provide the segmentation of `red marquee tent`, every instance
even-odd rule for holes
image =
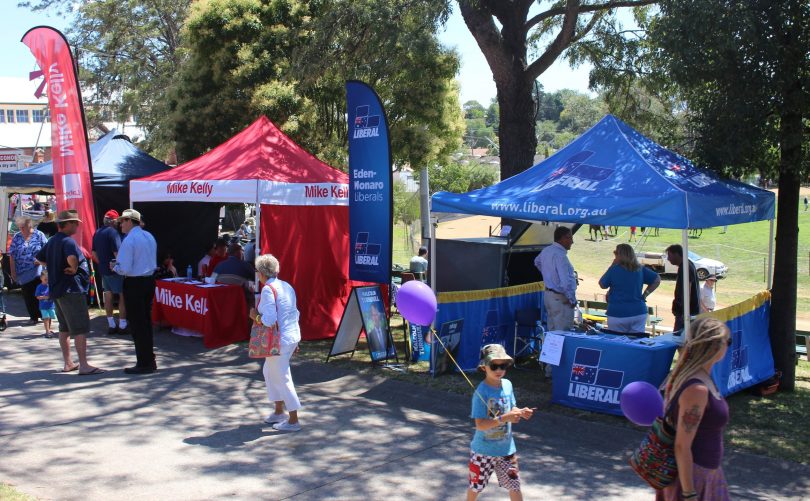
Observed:
[[[280,278],[290,283],[296,291],[303,340],[328,338],[335,334],[350,290],[348,275],[349,244],[348,233],[348,175],[325,164],[293,142],[267,118],[262,116],[250,126],[229,140],[200,157],[175,168],[130,182],[130,198],[132,202],[163,201],[232,203],[254,203],[262,209],[258,212],[257,230],[262,253],[271,252],[280,261]]]

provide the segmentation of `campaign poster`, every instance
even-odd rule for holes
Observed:
[[[457,360],[458,348],[460,344],[464,320],[459,319],[442,323],[436,337],[431,344],[431,367],[430,371],[432,376],[436,376],[453,371],[455,367],[452,358]]]
[[[390,149],[386,118],[382,104],[373,89],[362,82],[348,81],[346,85],[347,101],[349,168],[349,214],[350,248],[349,279],[389,285],[391,276],[393,225],[393,187]]]
[[[432,343],[430,326],[424,326],[413,324],[408,321],[408,330],[411,348],[411,354],[410,358],[411,362],[429,361],[430,359],[431,348],[430,344]]]
[[[396,357],[396,351],[390,335],[388,323],[381,291],[379,286],[355,287],[355,293],[358,299],[363,326],[373,363]]]

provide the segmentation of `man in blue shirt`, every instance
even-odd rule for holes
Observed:
[[[119,216],[118,211],[110,210],[105,213],[102,227],[97,230],[93,237],[92,244],[93,260],[98,263],[98,269],[102,280],[103,298],[108,325],[108,334],[114,334],[118,332],[125,333],[127,328],[126,309],[123,294],[123,277],[115,273],[110,266],[110,262],[115,259],[121,244],[121,238],[115,224]],[[119,315],[120,329],[116,325],[114,315],[114,294],[119,294]]]
[[[577,305],[576,294],[577,283],[574,270],[567,255],[574,241],[571,229],[563,225],[554,230],[554,243],[544,249],[537,257],[534,262],[541,274],[545,286],[544,297],[544,303],[547,313],[547,326],[549,331],[568,330],[573,326],[574,318],[574,309]]]
[[[152,300],[154,295],[157,245],[153,236],[141,228],[141,215],[137,210],[126,209],[118,220],[122,230],[126,235],[121,244],[113,270],[124,277],[123,289],[130,330],[134,341],[137,361],[135,366],[124,369],[127,374],[147,374],[155,372],[157,368],[153,344],[152,315]]]
[[[89,283],[89,268],[79,246],[71,236],[76,233],[81,222],[77,210],[66,210],[59,213],[56,220],[59,230],[45,245],[36,256],[37,261],[46,263],[50,288],[49,295],[55,302],[57,318],[59,323],[59,340],[64,360],[64,372],[78,369],[80,375],[102,374],[104,371],[88,363],[86,353],[86,337],[90,329],[90,322],[86,299]],[[71,359],[70,350],[70,335],[74,337],[76,350],[79,357],[79,366],[75,365]]]
[[[217,280],[224,275],[228,275],[243,278],[247,281],[253,281],[255,274],[254,270],[243,260],[244,255],[242,246],[238,243],[233,243],[229,245],[228,254],[228,258],[217,265],[214,269],[213,273],[217,275]]]

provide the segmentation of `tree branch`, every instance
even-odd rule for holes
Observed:
[[[605,10],[622,7],[636,7],[658,3],[658,0],[614,0],[599,4],[583,5],[579,6],[578,13],[584,13]],[[538,14],[527,21],[526,26],[527,31],[541,22],[547,19],[557,16],[565,14],[568,8],[566,7],[556,7]]]
[[[527,67],[525,74],[526,78],[530,81],[534,80],[551,66],[563,51],[571,44],[574,37],[580,6],[578,0],[567,0],[565,9],[565,13],[562,26],[556,38],[552,42],[541,56]]]

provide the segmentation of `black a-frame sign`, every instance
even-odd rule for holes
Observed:
[[[354,352],[361,333],[365,332],[372,361],[376,363],[393,358],[398,362],[398,358],[391,334],[380,287],[379,285],[353,288],[343,314],[327,360],[331,357]]]

